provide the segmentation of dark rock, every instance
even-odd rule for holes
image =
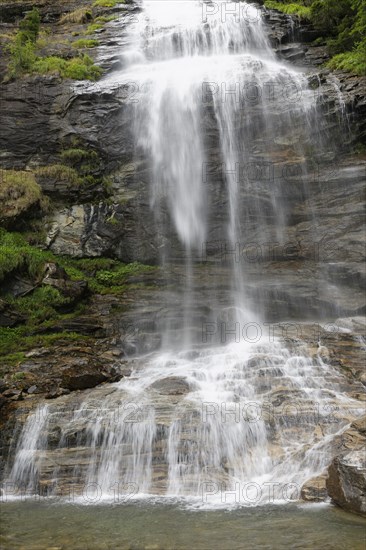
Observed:
[[[6,390],[1,394],[5,397],[8,398],[9,398],[17,396],[20,396],[21,392],[21,391],[14,388],[10,388]]]
[[[50,391],[45,395],[45,399],[54,399],[58,397],[60,397],[64,395],[68,395],[70,392],[70,390],[65,388],[63,388],[57,387],[59,388],[55,388]]]
[[[364,450],[354,451],[339,457],[335,457],[328,470],[328,477],[326,485],[329,494],[333,501],[347,511],[366,516],[366,454]]]
[[[83,373],[78,373],[76,369],[68,369],[68,371],[64,372],[62,376],[62,386],[71,391],[79,390],[83,390],[88,388],[92,388],[108,380],[108,378],[104,372],[90,371],[86,368]]]
[[[0,327],[12,327],[25,321],[25,317],[16,311],[5,301],[0,299]]]
[[[9,385],[4,379],[0,379],[0,393],[4,392],[5,390],[9,389]]]

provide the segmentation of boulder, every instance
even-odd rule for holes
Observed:
[[[326,500],[328,496],[326,485],[326,475],[323,475],[318,476],[314,477],[306,481],[303,485],[301,489],[301,499],[305,501],[312,502],[321,502]]]
[[[72,368],[64,372],[62,378],[62,386],[71,391],[89,389],[87,388],[92,388],[103,382],[107,381],[108,377],[105,373],[89,370],[87,369],[83,372],[77,372]]]
[[[355,513],[366,517],[366,451],[364,449],[357,451],[353,451],[345,455],[335,457],[332,462],[328,470],[328,477],[326,485],[329,494],[333,501],[347,511]]]

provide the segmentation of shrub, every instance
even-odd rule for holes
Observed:
[[[95,39],[90,39],[82,38],[73,42],[72,45],[73,47],[78,49],[81,48],[93,48],[99,45],[99,41]]]
[[[101,68],[95,65],[90,57],[86,55],[77,57],[67,60],[54,56],[42,58],[38,58],[34,63],[32,67],[32,72],[42,74],[53,73],[57,73],[62,77],[77,80],[96,80],[101,76],[102,72]]]
[[[31,42],[27,42],[24,44],[21,37],[17,35],[15,38],[14,42],[9,45],[8,49],[11,55],[11,59],[9,65],[9,70],[10,76],[15,76],[21,73],[29,71],[33,65],[36,59],[35,50],[35,45]]]
[[[86,55],[75,57],[71,59],[64,59],[57,56],[39,57],[36,54],[36,42],[39,32],[39,15],[38,11],[34,9],[23,20],[20,24],[18,32],[13,41],[8,47],[11,58],[9,64],[9,76],[14,77],[27,73],[50,74],[57,74],[64,78],[68,78],[76,80],[96,80],[101,76],[102,72],[101,68],[95,65],[92,59]],[[74,43],[76,48],[85,48],[95,47],[99,41],[92,39],[82,39]]]
[[[40,18],[39,11],[34,7],[31,12],[27,13],[22,21],[20,22],[18,36],[20,41],[24,44],[28,42],[35,43],[38,37],[40,26]]]
[[[366,76],[366,53],[365,48],[358,48],[351,52],[338,54],[333,57],[327,64],[328,67],[335,70],[343,70],[352,72],[356,74],[362,75]]]
[[[267,0],[265,3],[266,7],[277,10],[290,15],[296,15],[303,19],[310,20],[310,8],[301,4],[295,3],[284,4],[280,2],[271,0]]]
[[[296,4],[285,1],[279,1],[265,0],[265,5],[269,8],[277,9],[285,13],[294,14],[310,19],[315,28],[320,32],[328,47],[330,55],[335,57],[328,62],[328,66],[333,69],[347,70],[361,75],[365,74],[366,30],[366,13],[364,0],[343,0],[339,3],[332,0],[303,0]]]

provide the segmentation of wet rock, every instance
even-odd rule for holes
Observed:
[[[70,394],[70,390],[65,388],[56,388],[52,390],[45,395],[45,399],[54,399],[61,396]]]
[[[366,458],[365,449],[352,452],[334,459],[328,470],[327,489],[330,496],[334,502],[346,510],[361,515],[366,516]]]
[[[3,397],[11,401],[19,401],[23,400],[23,397],[22,392],[23,391],[12,388],[6,390],[2,393],[2,397]]]
[[[103,382],[107,381],[109,377],[107,376],[105,372],[92,371],[85,367],[82,370],[85,372],[78,372],[76,369],[72,368],[67,369],[62,375],[62,386],[71,391],[79,390],[83,390],[88,388],[92,388]]]
[[[159,380],[151,384],[150,388],[156,390],[159,394],[166,395],[183,395],[187,394],[191,390],[190,386],[185,380],[178,377],[167,377],[167,378]]]
[[[328,496],[326,485],[326,475],[320,475],[322,476],[317,476],[306,481],[303,485],[301,489],[301,499],[305,501],[312,502],[321,502],[326,500]]]
[[[21,391],[14,388],[10,388],[6,390],[1,394],[5,397],[8,398],[17,397],[15,396],[20,396],[21,392]]]

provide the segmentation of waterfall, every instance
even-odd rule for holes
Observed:
[[[266,319],[248,288],[246,268],[233,252],[245,239],[247,228],[255,225],[258,237],[270,237],[282,244],[288,209],[278,190],[283,183],[283,173],[268,182],[258,167],[278,168],[279,145],[291,143],[293,165],[306,175],[306,148],[317,132],[318,117],[316,99],[303,73],[277,61],[270,47],[259,10],[246,2],[143,1],[141,14],[129,29],[129,50],[122,53],[125,69],[105,79],[102,85],[135,83],[137,96],[130,104],[136,153],[149,165],[151,210],[166,240],[177,239],[184,259],[184,286],[179,293],[181,318],[177,338],[171,339],[172,321],[167,319],[161,351],[135,360],[132,376],[110,386],[101,386],[76,399],[72,395],[61,397],[47,406],[47,422],[36,423],[37,411],[26,423],[7,477],[11,482],[35,490],[40,481],[50,495],[72,494],[90,501],[105,499],[125,498],[150,495],[195,498],[205,504],[258,503],[284,499],[284,484],[289,495],[297,494],[304,480],[321,472],[330,460],[329,443],[362,408],[357,400],[341,395],[348,381],[330,367],[320,353],[310,354],[305,345],[288,347],[280,338],[243,337],[243,328],[263,329]],[[212,264],[212,290],[207,297],[207,306],[218,315],[208,319],[199,341],[190,335],[196,316],[195,303],[200,290],[197,279],[202,253],[216,223],[216,234],[230,252],[230,262],[224,266],[229,278],[225,304],[216,295],[219,279]],[[218,192],[223,198],[221,220],[212,217],[212,181],[219,172]],[[175,259],[165,249],[160,258],[168,274]],[[210,144],[210,128],[216,130],[217,140]],[[50,445],[50,434],[57,434],[57,444]],[[224,323],[224,339],[216,339]],[[252,143],[261,143],[260,151]]]

